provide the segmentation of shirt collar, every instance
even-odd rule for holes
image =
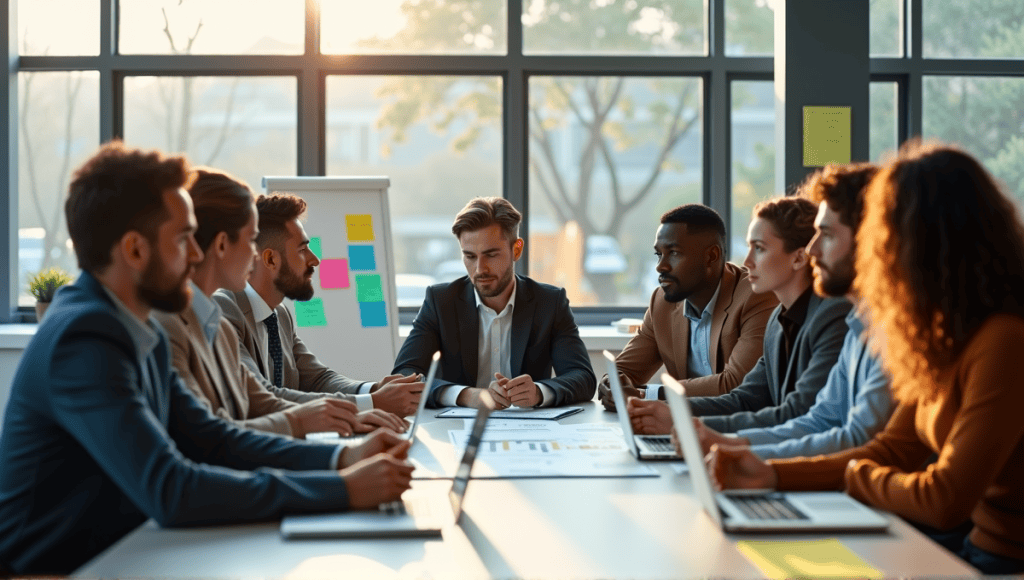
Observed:
[[[124,324],[136,348],[140,366],[156,347],[159,341],[159,336],[155,328],[155,323],[150,315],[144,323],[138,319],[110,289],[101,284],[104,291],[114,304],[117,318]]]
[[[513,273],[512,282],[512,292],[508,303],[501,313],[496,313],[500,315],[505,312],[510,312],[514,310],[514,308],[516,297],[516,290],[517,282],[516,277]],[[474,285],[474,293],[476,304],[478,309],[482,306],[489,309],[483,302],[476,287]]]
[[[273,309],[270,308],[264,300],[248,282],[244,291],[249,301],[252,308],[253,316],[255,322],[261,322],[267,318],[273,313]]]
[[[813,291],[813,287],[808,287],[792,305],[788,308],[783,308],[779,315],[779,319],[786,319],[789,323],[797,326],[802,325],[805,320],[808,311],[810,298]]]
[[[692,320],[698,321],[702,319],[704,315],[712,315],[721,289],[721,280],[712,297],[701,313],[697,313],[695,308],[691,302],[687,299],[684,302],[684,313],[686,317]]]
[[[195,283],[190,281],[192,292],[192,307],[193,311],[203,328],[203,331],[208,343],[212,344],[218,332],[221,314],[221,310],[218,304],[205,294]]]

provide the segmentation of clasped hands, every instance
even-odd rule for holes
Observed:
[[[480,394],[487,390],[491,395],[496,409],[505,409],[513,405],[520,407],[536,407],[542,403],[542,395],[540,390],[529,375],[525,374],[512,378],[505,377],[499,373],[495,373],[495,380],[491,381],[487,388],[477,388],[471,387],[463,389],[456,400],[459,406],[479,408],[482,404],[480,400]]]

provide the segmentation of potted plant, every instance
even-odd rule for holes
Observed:
[[[30,293],[36,298],[36,303],[35,308],[37,317],[37,321],[41,322],[44,314],[59,287],[69,284],[74,281],[70,274],[59,268],[53,267],[49,269],[42,271],[35,275],[30,279],[28,284]]]

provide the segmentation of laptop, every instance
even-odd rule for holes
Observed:
[[[433,493],[410,491],[406,493],[401,501],[381,505],[378,511],[355,511],[342,513],[290,516],[283,518],[280,529],[282,536],[287,539],[321,538],[396,538],[440,536],[443,527],[449,524],[458,524],[462,513],[462,507],[471,473],[489,416],[495,405],[489,394],[483,393],[484,407],[478,412],[447,498]]]
[[[633,432],[626,405],[626,401],[621,384],[615,358],[609,351],[605,350],[603,354],[607,361],[607,369],[610,387],[625,441],[632,454],[638,459],[647,460],[677,460],[682,459],[676,452],[669,435],[638,435]]]
[[[687,463],[693,488],[708,515],[726,532],[884,532],[889,526],[888,519],[842,492],[779,492],[764,490],[728,490],[715,493],[705,462],[695,458],[704,458],[683,385],[665,373],[663,377],[667,397],[675,428],[685,455],[693,459]]]

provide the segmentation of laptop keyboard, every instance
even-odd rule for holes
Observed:
[[[671,441],[670,436],[644,436],[643,440],[648,447],[653,451],[675,453],[675,448]]]
[[[747,518],[758,520],[809,520],[807,516],[780,495],[756,496],[730,495],[729,500],[741,510]]]

